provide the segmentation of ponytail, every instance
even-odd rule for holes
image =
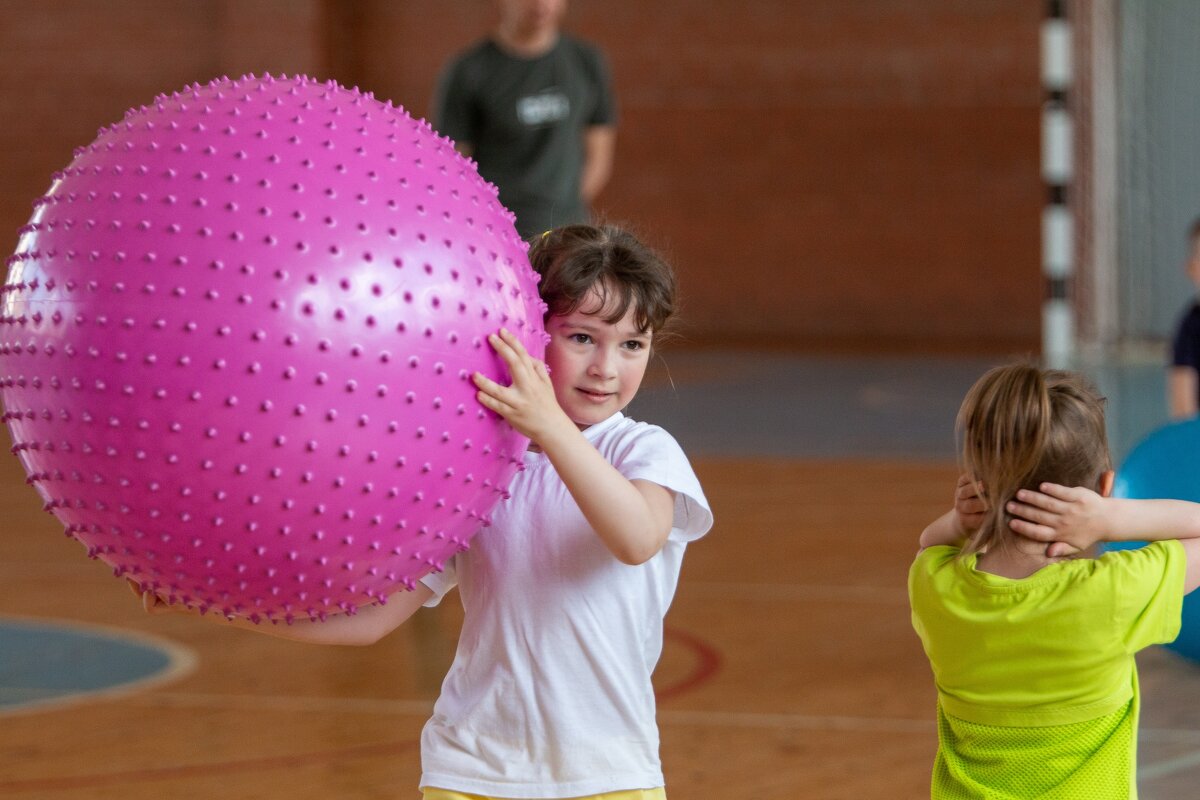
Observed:
[[[1043,481],[1098,488],[1101,474],[1110,468],[1102,398],[1081,375],[1057,371],[1044,371],[1029,364],[1017,364],[991,369],[968,392],[955,423],[960,441],[962,468],[980,484],[987,508],[982,524],[963,546],[962,555],[1001,548],[1012,542],[1006,505],[1021,487],[1035,489]]]

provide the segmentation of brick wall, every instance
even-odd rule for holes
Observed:
[[[573,0],[568,28],[603,45],[614,70],[621,115],[616,175],[598,204],[612,219],[632,221],[672,255],[682,275],[688,336],[693,340],[813,349],[1036,350],[1041,322],[1038,35],[1041,0],[752,0],[700,3],[690,0]],[[0,51],[7,56],[0,87],[0,246],[9,252],[36,196],[98,128],[159,93],[224,74],[271,71],[333,77],[427,115],[432,85],[445,58],[489,29],[493,8],[487,0],[59,0],[40,3],[1,0]]]

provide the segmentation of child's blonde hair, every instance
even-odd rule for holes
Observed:
[[[1073,486],[1084,486],[1099,490],[1102,475],[1112,467],[1105,426],[1104,400],[1087,379],[1079,374],[1055,370],[1043,370],[1030,364],[1015,364],[992,369],[979,379],[966,395],[958,415],[956,428],[960,439],[962,468],[982,486],[980,494],[988,506],[982,525],[963,546],[962,555],[1001,548],[1013,540],[1005,505],[1022,488],[1035,489],[1044,481]]]

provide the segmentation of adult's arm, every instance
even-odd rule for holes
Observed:
[[[1169,416],[1173,419],[1184,419],[1196,416],[1200,409],[1198,401],[1198,382],[1200,382],[1200,374],[1195,368],[1188,366],[1172,366],[1168,368],[1167,381],[1167,395]]]
[[[587,128],[584,133],[584,156],[580,183],[582,199],[589,205],[607,184],[612,174],[615,153],[616,135],[616,127],[608,125],[595,125]]]

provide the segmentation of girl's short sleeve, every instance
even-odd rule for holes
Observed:
[[[457,585],[457,564],[458,554],[446,560],[443,569],[439,572],[431,572],[420,578],[419,582],[431,590],[435,595],[424,603],[423,607],[433,607],[438,605],[447,593]]]
[[[1148,646],[1173,641],[1180,632],[1184,582],[1187,565],[1186,552],[1177,540],[1165,540],[1134,550],[1125,550],[1108,553],[1100,561],[1110,563],[1113,596],[1118,599],[1118,618],[1124,625],[1124,639],[1126,652],[1135,653]]]
[[[711,509],[693,469],[681,447],[668,432],[657,426],[641,423],[637,436],[628,437],[621,442],[616,453],[612,454],[611,461],[621,474],[629,480],[644,480],[660,485],[672,492],[675,498],[674,516],[669,539],[680,542],[689,542],[698,539],[708,532],[714,522]]]

